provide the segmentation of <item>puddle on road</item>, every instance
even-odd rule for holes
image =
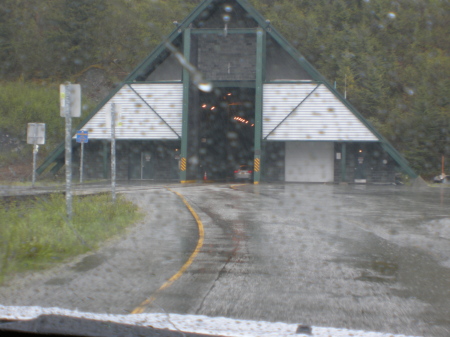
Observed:
[[[61,286],[66,284],[70,282],[72,280],[69,278],[53,278],[44,283],[47,285],[54,286]]]
[[[398,246],[373,234],[367,233],[356,240],[342,239],[345,254],[332,260],[337,263],[344,263],[351,266],[357,270],[360,275],[354,280],[365,282],[381,283],[386,285],[394,296],[409,299],[415,299],[430,304],[430,310],[422,313],[424,320],[444,327],[450,330],[450,269],[443,267],[430,255],[415,248]]]
[[[373,260],[369,261],[359,261],[355,264],[357,267],[362,269],[361,276],[354,279],[361,281],[364,281],[380,283],[393,283],[398,280],[398,276],[399,266],[397,263],[380,259],[380,257],[373,257]]]
[[[80,261],[74,265],[71,269],[76,272],[85,272],[93,269],[97,267],[106,261],[106,257],[100,254],[90,255],[85,257]],[[47,281],[45,285],[58,286],[65,285],[72,280],[69,278],[56,277]]]
[[[105,256],[104,256],[100,254],[94,254],[96,255],[91,255],[87,256],[84,258],[79,262],[72,267],[73,270],[79,272],[85,272],[95,268],[100,265],[106,260]]]

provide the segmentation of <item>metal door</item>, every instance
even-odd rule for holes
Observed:
[[[151,152],[145,151],[147,152],[141,152],[141,174],[140,178],[143,179],[154,179],[154,159],[152,159],[152,155]]]
[[[356,156],[355,171],[355,177],[354,182],[357,183],[366,183],[366,168],[365,157],[363,151],[364,150],[359,149]]]
[[[332,142],[286,142],[285,159],[285,178],[286,182],[334,182],[334,158],[333,156],[334,146]]]

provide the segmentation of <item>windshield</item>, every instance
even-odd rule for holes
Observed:
[[[0,321],[27,320],[43,315],[58,315],[208,335],[237,336],[311,335],[316,336],[450,336],[450,225],[448,164],[450,69],[449,1],[364,0],[358,1],[154,0],[2,0],[0,12]],[[69,332],[69,324],[61,322],[57,330]]]

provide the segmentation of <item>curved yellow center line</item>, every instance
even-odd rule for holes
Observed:
[[[144,312],[145,308],[150,304],[156,299],[156,295],[173,284],[187,269],[191,265],[195,258],[199,253],[204,241],[204,228],[201,220],[196,212],[181,194],[172,190],[168,188],[166,188],[170,191],[176,194],[183,202],[189,210],[193,216],[197,223],[199,234],[198,242],[193,252],[183,266],[157,290],[148,298],[132,311],[131,314],[138,314]]]

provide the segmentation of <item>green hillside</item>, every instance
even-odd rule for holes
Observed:
[[[450,29],[447,21],[450,16],[450,0],[441,0],[251,0],[254,7],[312,63],[372,123],[407,158],[414,169],[425,176],[440,173],[441,155],[450,156]],[[23,140],[27,122],[49,122],[47,153],[62,138],[63,122],[58,115],[58,85],[64,81],[87,82],[84,107],[86,111],[140,62],[174,28],[173,21],[181,21],[200,1],[164,0],[3,0],[0,5],[0,133]],[[2,161],[7,159],[3,154]]]

